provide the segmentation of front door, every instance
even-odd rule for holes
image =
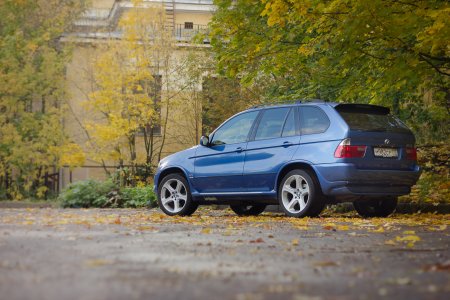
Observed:
[[[194,165],[195,167],[193,184],[195,189],[200,193],[211,193],[240,192],[244,190],[243,177],[243,169],[245,156],[245,152],[250,131],[259,111],[253,111],[240,114],[230,119],[219,127],[212,135],[209,146],[201,146],[197,151]]]

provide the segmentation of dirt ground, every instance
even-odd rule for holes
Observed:
[[[229,210],[200,209],[193,217],[168,217],[156,210],[102,209],[6,208],[0,210],[0,299],[96,299],[298,299],[450,299],[450,215],[419,214],[413,215],[395,215],[389,218],[365,220],[353,214],[340,215],[328,213],[317,219],[291,219],[276,213],[267,213],[257,217],[237,217]]]

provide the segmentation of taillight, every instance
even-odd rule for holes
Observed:
[[[406,149],[406,159],[409,160],[417,161],[417,149],[414,147],[409,147],[407,148]]]
[[[338,146],[335,151],[334,156],[337,158],[361,158],[365,156],[365,151],[366,153],[367,146],[363,145],[351,145],[350,140],[351,139],[344,139]]]

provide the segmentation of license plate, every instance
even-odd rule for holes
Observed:
[[[374,148],[374,155],[377,157],[394,158],[398,157],[398,150],[395,148]]]

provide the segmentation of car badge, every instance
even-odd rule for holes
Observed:
[[[389,139],[385,139],[384,143],[386,144],[390,144],[390,140]]]

